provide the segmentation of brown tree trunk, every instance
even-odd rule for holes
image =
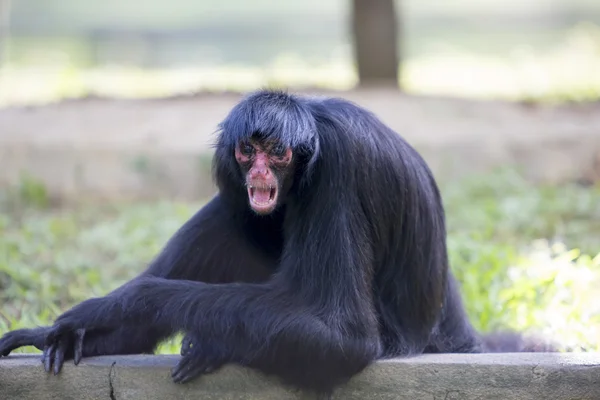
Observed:
[[[354,54],[357,65],[360,86],[391,86],[398,87],[398,65],[399,61],[398,40],[397,36],[398,32],[394,0],[353,0],[352,9],[352,22]]]

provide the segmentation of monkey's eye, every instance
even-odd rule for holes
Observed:
[[[276,157],[282,157],[285,155],[286,151],[286,147],[282,144],[278,144],[274,146],[271,151],[271,154]]]
[[[242,154],[247,155],[251,155],[254,151],[254,147],[249,143],[245,142],[240,145],[240,150]]]

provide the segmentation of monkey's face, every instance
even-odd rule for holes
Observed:
[[[245,184],[251,209],[259,215],[267,215],[274,211],[278,205],[282,203],[291,184],[294,166],[292,149],[277,142],[268,142],[252,139],[242,141],[235,146],[235,158],[245,176]]]

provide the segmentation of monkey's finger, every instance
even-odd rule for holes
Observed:
[[[185,357],[176,367],[176,371],[173,372],[173,379],[175,383],[185,383],[190,381],[201,375],[210,373],[217,369],[216,365],[210,360],[199,361],[197,357]]]
[[[216,365],[212,364],[207,364],[209,365],[206,365],[202,372],[204,374],[208,374],[213,372],[217,369]]]
[[[83,348],[83,341],[86,333],[85,329],[78,329],[75,333],[74,359],[74,365],[78,365],[82,358]]]
[[[48,347],[46,344],[43,348],[42,354],[40,358],[41,363],[43,364],[45,363],[46,355],[46,354]]]
[[[50,344],[45,352],[44,368],[47,373],[51,371],[54,358],[56,350],[56,344]]]
[[[8,338],[6,339],[2,339],[0,342],[0,356],[4,356],[5,357],[9,355],[15,348],[19,347],[12,338]]]
[[[186,375],[194,366],[195,362],[191,357],[183,357],[177,365],[173,368],[172,373],[172,378],[175,383],[179,383],[182,377]]]
[[[25,333],[24,334],[24,330],[10,332],[3,336],[0,340],[0,355],[5,357],[9,355],[12,351],[20,347],[34,345],[33,340]]]
[[[189,362],[189,359],[186,357],[184,357],[172,368],[171,373],[172,378],[175,378],[181,371]]]
[[[190,336],[186,335],[183,339],[182,341],[181,350],[180,352],[181,356],[185,356],[190,350],[192,344],[192,340]]]
[[[69,346],[70,342],[69,340],[63,339],[58,343],[58,344],[54,360],[54,375],[57,375],[60,371],[61,370],[64,363],[65,354]]]
[[[3,350],[0,354],[0,356],[5,357],[9,355],[12,351],[13,349],[14,351],[14,347],[12,348],[8,348]]]
[[[192,363],[187,369],[177,376],[175,382],[183,384],[188,382],[207,372],[207,368],[211,368],[203,363]]]

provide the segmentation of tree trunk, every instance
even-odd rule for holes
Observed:
[[[394,0],[353,0],[352,9],[352,24],[354,48],[354,54],[357,65],[359,81],[359,85],[363,87],[372,86],[388,86],[398,87],[398,69],[399,61],[398,40],[397,36],[398,32]]]

